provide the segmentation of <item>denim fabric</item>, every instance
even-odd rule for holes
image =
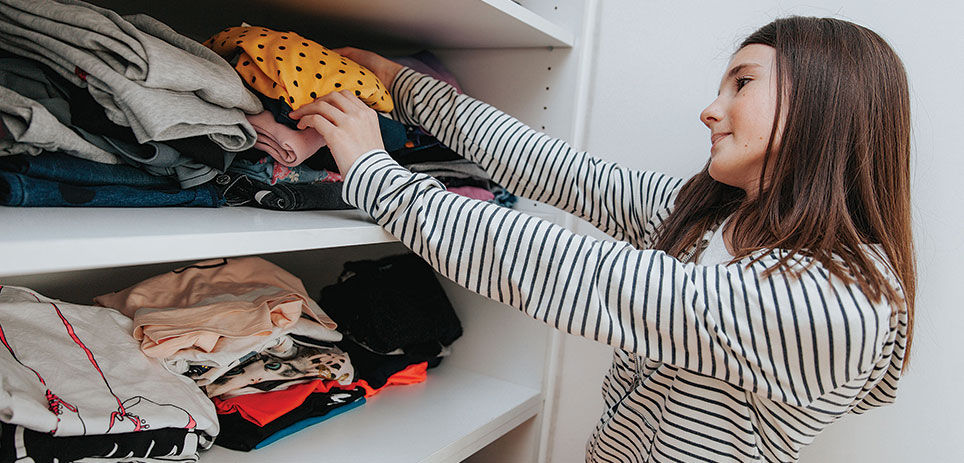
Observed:
[[[280,183],[271,185],[252,179],[244,174],[234,173],[226,173],[217,177],[214,182],[221,186],[227,206],[251,206],[267,209],[288,211],[303,210],[332,210],[353,209],[353,207],[344,202],[341,197],[343,182],[318,182],[305,184]]]
[[[29,177],[81,186],[90,186],[113,185],[166,189],[177,188],[177,183],[174,179],[155,176],[135,167],[122,164],[106,164],[85,160],[60,153],[44,153],[38,156],[29,156],[25,155],[0,157],[0,171],[19,174]]]
[[[254,162],[245,159],[236,159],[227,172],[243,174],[254,180],[271,185],[278,183],[311,183],[327,180],[332,174],[325,170],[315,170],[305,166],[288,167],[277,164],[270,156]]]
[[[218,207],[224,202],[217,189],[209,185],[183,190],[178,188],[162,189],[149,189],[118,185],[83,186],[30,177],[20,174],[0,171],[0,205],[28,207],[157,207],[165,206],[196,207]]]

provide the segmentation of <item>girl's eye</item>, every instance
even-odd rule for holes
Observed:
[[[751,82],[751,78],[747,77],[740,77],[736,79],[736,81],[737,91],[741,90],[750,80]]]

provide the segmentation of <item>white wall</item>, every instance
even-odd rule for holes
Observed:
[[[964,115],[964,1],[882,2],[878,0],[812,0],[804,2],[731,1],[727,2],[647,2],[623,0],[601,0],[595,51],[596,62],[585,148],[596,155],[632,167],[658,170],[687,177],[700,169],[708,156],[708,130],[698,121],[698,114],[715,96],[719,80],[731,53],[745,36],[775,18],[791,14],[840,17],[869,27],[884,37],[902,57],[908,72],[911,86],[914,157],[912,162],[914,215],[919,274],[916,327],[912,365],[901,382],[898,403],[863,415],[849,417],[827,429],[803,455],[803,462],[963,462],[964,404],[957,396],[964,390],[964,310],[955,290],[961,286],[964,273],[955,264],[964,260],[964,215],[959,188],[964,167],[961,135]],[[603,407],[598,389],[610,356],[607,348],[567,336],[550,457],[552,462],[582,462],[585,442]]]

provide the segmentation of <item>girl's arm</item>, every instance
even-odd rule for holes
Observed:
[[[558,329],[602,342],[647,358],[717,378],[773,400],[804,407],[830,391],[860,394],[860,386],[874,375],[883,375],[891,361],[900,361],[904,340],[896,334],[901,321],[886,302],[870,302],[857,288],[828,276],[816,262],[798,280],[777,272],[767,278],[762,271],[777,261],[777,253],[766,254],[759,262],[748,266],[749,258],[732,265],[702,266],[682,263],[660,251],[635,249],[627,243],[596,240],[519,212],[445,191],[442,185],[430,177],[405,171],[382,150],[373,150],[358,158],[345,175],[344,200],[362,209],[441,273],[461,286],[514,307]]]
[[[487,104],[458,92],[448,84],[404,67],[396,76],[392,84],[392,93],[395,104],[394,117],[406,123],[423,127],[451,149],[482,166],[494,180],[516,194],[549,204],[581,217],[616,239],[641,242],[645,234],[653,231],[647,225],[655,214],[665,214],[682,182],[677,178],[658,173],[630,170],[576,151],[565,142],[532,129],[510,116]]]

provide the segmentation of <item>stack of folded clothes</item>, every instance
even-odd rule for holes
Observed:
[[[160,361],[142,355],[138,343],[130,334],[134,330],[132,321],[119,312],[103,307],[83,306],[48,298],[26,288],[0,286],[0,449],[0,462],[24,461],[47,462],[104,459],[91,461],[196,461],[200,450],[210,447],[219,427],[214,407],[191,380],[166,370]]]
[[[228,64],[216,54],[149,17],[141,15],[122,17],[114,12],[75,0],[44,1],[10,0],[0,4],[0,101],[0,155],[45,156],[53,152],[78,158],[70,167],[100,170],[97,178],[76,179],[66,175],[34,176],[23,172],[23,159],[15,162],[18,167],[0,169],[0,204],[18,206],[202,206],[215,207],[223,203],[214,187],[204,186],[230,164],[235,152],[246,150],[256,143],[256,133],[244,114],[262,112],[261,102],[247,90]],[[131,169],[114,169],[105,167],[131,166],[158,178],[151,182],[130,178]]]
[[[338,315],[338,322],[309,297],[300,279],[260,257],[246,257],[203,261],[149,278],[128,288],[96,297],[93,301],[131,319],[131,338],[140,343],[140,352],[193,383],[214,403],[221,429],[215,444],[240,451],[260,448],[294,432],[364,404],[366,399],[393,385],[415,384],[426,380],[428,369],[438,365],[451,343],[461,335],[461,326],[432,269],[413,254],[390,257],[378,262],[351,262],[346,265],[345,279],[326,288],[325,295]],[[364,300],[371,292],[391,296],[382,300]],[[380,269],[377,276],[369,270]]]
[[[188,207],[248,206],[285,211],[351,208],[341,199],[342,181],[325,141],[313,128],[300,130],[288,113],[332,91],[350,90],[378,112],[384,148],[402,163],[465,161],[422,130],[392,120],[392,98],[381,82],[368,69],[298,34],[250,26],[227,28],[200,44],[146,15],[123,16],[79,0],[6,0],[0,4],[0,161],[0,206],[145,207]],[[441,179],[453,192],[511,207],[516,199],[477,168],[470,177],[458,166],[459,176],[443,172]],[[425,52],[397,58],[399,62],[457,85],[454,78],[432,54]]]

